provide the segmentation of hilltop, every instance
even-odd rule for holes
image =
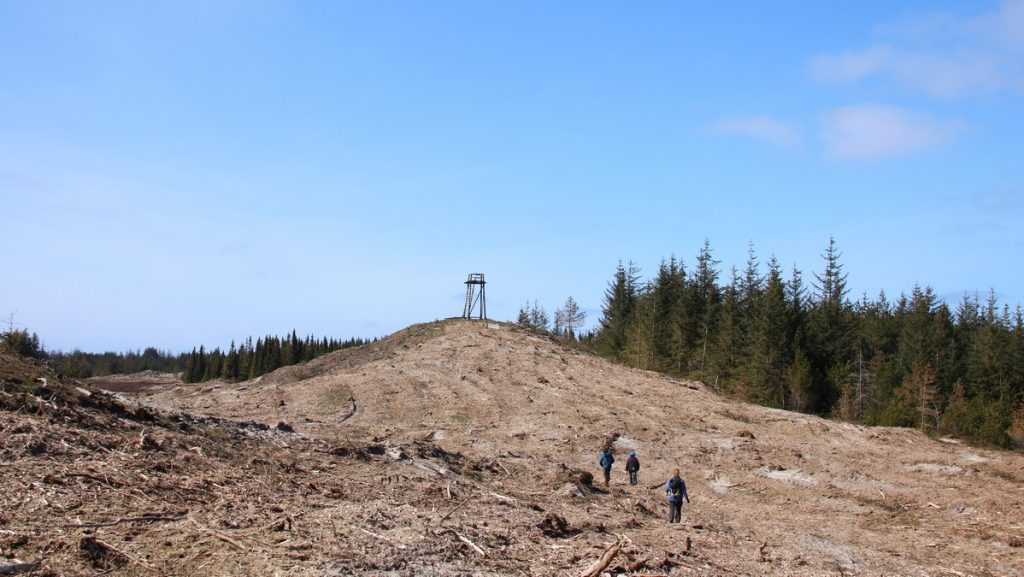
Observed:
[[[615,365],[510,325],[456,320],[416,325],[369,345],[340,351],[242,383],[182,384],[159,374],[100,380],[80,389],[110,402],[28,410],[30,399],[0,412],[1,474],[6,488],[0,528],[1,554],[36,562],[56,574],[92,574],[98,566],[121,574],[444,575],[580,574],[621,538],[622,548],[607,569],[671,575],[1023,575],[1024,455],[927,437],[913,430],[863,427],[727,400],[697,384]],[[661,487],[673,466],[681,469],[693,499],[680,525],[667,525]],[[601,445],[612,441],[618,457],[610,489],[590,484]],[[630,449],[641,458],[640,485],[628,486],[622,466]],[[94,387],[122,390],[113,397]]]

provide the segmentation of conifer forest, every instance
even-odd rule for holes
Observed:
[[[216,379],[235,381],[251,379],[283,367],[311,360],[323,354],[368,343],[370,340],[359,338],[339,339],[309,335],[303,338],[294,331],[284,336],[267,335],[254,341],[251,336],[237,346],[233,341],[226,352],[217,347],[207,351],[204,345],[187,353],[175,354],[150,347],[142,351],[91,353],[76,350],[72,352],[48,351],[40,345],[38,336],[24,331],[14,331],[5,337],[9,344],[19,342],[17,350],[21,354],[47,360],[59,374],[76,378],[85,378],[115,374],[129,374],[143,371],[180,372],[182,380],[188,384]]]
[[[705,242],[691,268],[674,257],[662,262],[653,278],[643,280],[636,266],[619,264],[606,291],[599,326],[581,338],[603,355],[635,367],[699,379],[717,391],[767,406],[820,414],[862,424],[916,427],[930,433],[967,438],[1006,447],[1024,435],[1024,319],[1019,305],[1014,309],[998,302],[993,291],[985,299],[967,293],[954,307],[941,301],[930,287],[915,286],[908,295],[851,298],[838,247],[831,239],[823,255],[823,269],[807,278],[801,270],[784,271],[773,256],[763,271],[751,245],[744,271],[732,270],[723,283],[709,242]]]

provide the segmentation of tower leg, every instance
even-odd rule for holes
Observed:
[[[481,320],[486,320],[486,304],[485,289],[485,285],[481,284],[480,295],[480,316]]]

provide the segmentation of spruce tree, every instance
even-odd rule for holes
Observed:
[[[752,241],[748,246],[748,256],[743,276],[739,281],[739,299],[742,323],[745,333],[751,334],[755,320],[759,315],[759,309],[763,294],[763,285],[764,279],[759,272],[759,265]]]
[[[774,407],[783,408],[787,405],[786,400],[788,389],[785,378],[790,352],[790,343],[787,337],[788,314],[784,283],[778,262],[773,256],[769,262],[767,280],[753,328],[748,376],[752,386],[756,391],[755,397],[758,402]]]
[[[530,311],[530,327],[539,332],[548,332],[550,321],[547,313],[543,307],[535,300]]]
[[[748,398],[747,381],[739,374],[743,337],[742,333],[741,306],[738,285],[737,271],[734,266],[731,270],[731,282],[725,287],[720,316],[716,323],[717,328],[709,350],[708,365],[712,373],[704,377],[713,379],[715,386],[724,386],[729,392],[739,392],[742,397]]]
[[[516,323],[520,326],[525,328],[530,327],[530,323],[529,302],[528,302],[520,308],[518,314]]]
[[[791,409],[802,412],[808,412],[813,406],[814,396],[812,366],[802,346],[798,344],[795,349],[793,362],[787,372],[787,378],[790,397]]]
[[[689,286],[689,299],[692,312],[685,333],[688,349],[693,350],[698,368],[703,370],[707,361],[708,346],[715,341],[721,298],[720,290],[717,282],[719,273],[716,267],[720,262],[713,258],[709,239],[706,238],[697,258],[694,276]]]
[[[626,333],[632,318],[636,301],[636,283],[640,272],[631,262],[627,270],[620,261],[618,265],[613,279],[606,290],[598,334],[596,340],[598,351],[605,356],[621,360],[625,351],[627,340]]]
[[[685,303],[685,273],[682,263],[676,261],[674,255],[668,263],[662,262],[652,288],[653,313],[654,363],[658,370],[678,374],[684,373],[689,352],[686,348],[683,333],[688,312]]]
[[[623,355],[626,363],[641,369],[648,370],[654,368],[654,319],[655,309],[650,285],[648,284],[638,290],[633,313],[630,318],[626,333],[626,341]]]
[[[814,370],[814,406],[817,411],[826,414],[831,412],[833,403],[837,400],[841,383],[853,358],[853,322],[850,305],[847,299],[847,277],[839,261],[841,254],[838,250],[834,238],[830,238],[828,247],[822,256],[825,261],[825,269],[821,275],[815,274],[815,296],[809,319],[809,331],[812,366]]]

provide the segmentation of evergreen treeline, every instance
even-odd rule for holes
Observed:
[[[45,358],[58,374],[76,378],[86,378],[116,374],[129,374],[144,371],[171,372],[180,372],[183,366],[184,356],[149,347],[142,351],[88,353],[76,349],[70,353],[45,351]]]
[[[150,347],[143,351],[88,353],[77,350],[69,353],[45,351],[34,333],[30,337],[26,331],[10,331],[0,336],[0,342],[9,349],[24,355],[44,359],[59,374],[75,378],[85,378],[115,374],[129,374],[148,370],[174,373],[181,372],[183,381],[187,383],[200,382],[218,378],[230,381],[246,380],[268,373],[281,367],[311,360],[323,354],[368,343],[368,339],[354,338],[343,340],[324,337],[319,339],[310,335],[300,339],[294,330],[285,337],[268,335],[255,341],[250,337],[239,347],[233,342],[226,353],[218,348],[208,351],[202,346],[189,353],[176,354]]]
[[[329,339],[325,337],[319,340],[311,336],[301,340],[294,330],[290,335],[283,337],[268,335],[253,342],[251,337],[238,347],[232,342],[228,352],[222,352],[219,347],[207,352],[203,346],[185,356],[182,380],[187,383],[199,382],[219,378],[231,381],[251,379],[282,367],[307,361],[329,352],[362,345],[370,341],[359,338],[352,338],[345,340]]]
[[[660,264],[655,278],[642,282],[638,268],[620,263],[606,291],[600,324],[594,333],[584,338],[605,356],[636,367],[700,379],[719,390],[763,405],[831,416],[866,424],[918,427],[927,432],[974,438],[1002,446],[1024,442],[1024,316],[1019,305],[1014,310],[999,304],[992,292],[984,302],[968,294],[953,308],[938,299],[930,287],[917,287],[891,302],[883,292],[874,301],[866,296],[853,303],[848,297],[847,280],[835,242],[831,239],[823,257],[825,268],[808,283],[798,268],[785,275],[774,256],[763,272],[751,245],[745,269],[733,269],[723,284],[709,242],[704,243],[691,270],[674,258]]]
[[[8,351],[21,356],[41,359],[45,357],[45,351],[37,334],[33,333],[29,334],[28,330],[15,330],[13,328],[0,334],[0,347]]]

